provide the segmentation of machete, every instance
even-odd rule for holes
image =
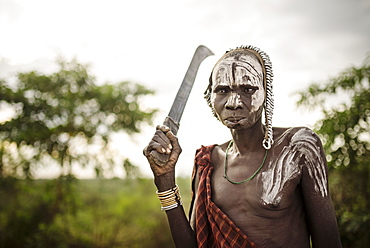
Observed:
[[[178,131],[181,118],[186,104],[196,77],[197,72],[200,65],[203,60],[214,53],[205,46],[201,45],[197,47],[191,62],[185,75],[181,85],[178,91],[168,115],[165,119],[163,124],[169,127],[172,133],[176,135]],[[153,150],[150,154],[154,160],[158,165],[163,166],[168,162],[169,156],[168,154],[163,154],[156,152],[158,151]]]

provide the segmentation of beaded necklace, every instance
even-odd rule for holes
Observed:
[[[252,180],[258,173],[262,168],[266,159],[268,153],[268,149],[265,149],[265,153],[264,157],[260,166],[255,172],[252,176],[242,181],[238,182],[232,181],[227,175],[227,163],[229,149],[230,149],[233,143],[233,140],[231,140],[226,150],[225,154],[224,171],[224,176],[222,176],[230,182],[230,183],[237,184],[241,184],[248,181]]]

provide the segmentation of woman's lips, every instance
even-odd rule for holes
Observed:
[[[225,118],[226,121],[235,122],[237,122],[246,118],[243,116],[233,116]]]
[[[243,117],[229,117],[224,120],[224,124],[228,127],[231,128],[237,126],[235,125],[243,124],[243,123],[246,119]]]

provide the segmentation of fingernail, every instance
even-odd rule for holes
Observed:
[[[172,149],[173,148],[171,144],[168,145],[169,149]]]
[[[166,151],[166,150],[167,149],[163,148],[161,149],[164,154]]]
[[[167,148],[167,153],[170,154],[171,153],[171,149]]]

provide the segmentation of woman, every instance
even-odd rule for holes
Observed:
[[[175,166],[181,149],[177,139],[166,126],[158,126],[155,135],[144,150],[154,175],[157,193],[162,205],[162,210],[166,211],[172,234],[176,247],[310,247],[310,241],[314,247],[341,247],[334,211],[328,190],[327,167],[321,143],[317,135],[307,128],[273,128],[271,123],[273,107],[272,82],[272,70],[269,58],[264,52],[252,46],[243,46],[225,53],[213,68],[205,97],[216,118],[224,124],[231,131],[231,140],[219,145],[206,146],[197,150],[193,180],[193,198],[189,222],[184,212],[179,191],[175,183]],[[158,166],[150,155],[151,150],[171,155],[166,166]],[[261,123],[263,111],[265,115],[265,124]]]

